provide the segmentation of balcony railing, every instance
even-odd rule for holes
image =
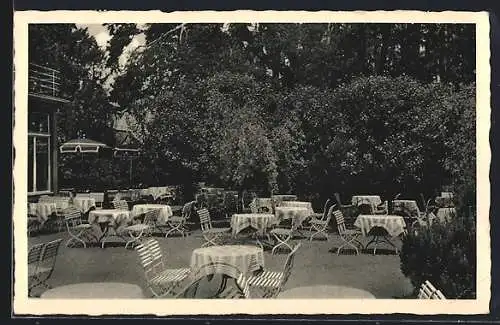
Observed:
[[[60,71],[51,68],[31,63],[29,65],[29,85],[28,83],[30,93],[47,95],[57,97],[59,94],[61,83],[61,75]]]

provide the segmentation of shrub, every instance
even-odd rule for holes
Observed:
[[[474,219],[459,214],[452,222],[446,224],[437,222],[433,223],[430,228],[424,228],[409,234],[404,238],[401,254],[401,269],[404,275],[408,277],[417,290],[424,281],[428,280],[441,290],[447,298],[456,299],[475,299],[476,267],[476,232]]]

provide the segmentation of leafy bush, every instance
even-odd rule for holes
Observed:
[[[458,216],[451,222],[446,224],[437,222],[433,223],[430,228],[423,228],[409,234],[404,238],[401,254],[401,269],[404,275],[408,277],[417,290],[424,281],[428,280],[441,290],[447,298],[456,299],[475,299],[476,267],[476,232],[474,219],[462,216]]]

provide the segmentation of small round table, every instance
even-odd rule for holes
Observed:
[[[246,274],[260,269],[261,266],[264,267],[264,256],[263,249],[259,247],[247,245],[222,245],[220,246],[213,246],[195,249],[192,253],[190,266],[192,270],[197,270],[198,268],[207,264],[220,262],[232,265],[239,269],[242,273]]]
[[[316,286],[310,286],[298,287],[294,288],[284,291],[278,295],[278,298],[293,299],[326,299],[330,298],[349,299],[375,299],[374,295],[367,291],[355,288],[343,286],[323,285],[318,285]]]
[[[169,205],[161,204],[137,204],[133,206],[131,213],[132,216],[135,217],[152,210],[157,209],[159,210],[158,218],[157,222],[160,224],[166,224],[168,220],[173,214],[171,207]]]
[[[142,289],[138,286],[133,284],[108,282],[104,283],[98,282],[92,282],[88,283],[81,283],[66,285],[47,290],[41,296],[41,298],[62,299],[106,299],[110,298],[133,299],[138,299],[145,298]]]

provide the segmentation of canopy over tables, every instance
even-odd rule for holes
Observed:
[[[111,150],[112,148],[104,143],[89,139],[84,138],[80,139],[73,139],[66,142],[62,144],[59,148],[61,153],[98,153],[104,150]]]

